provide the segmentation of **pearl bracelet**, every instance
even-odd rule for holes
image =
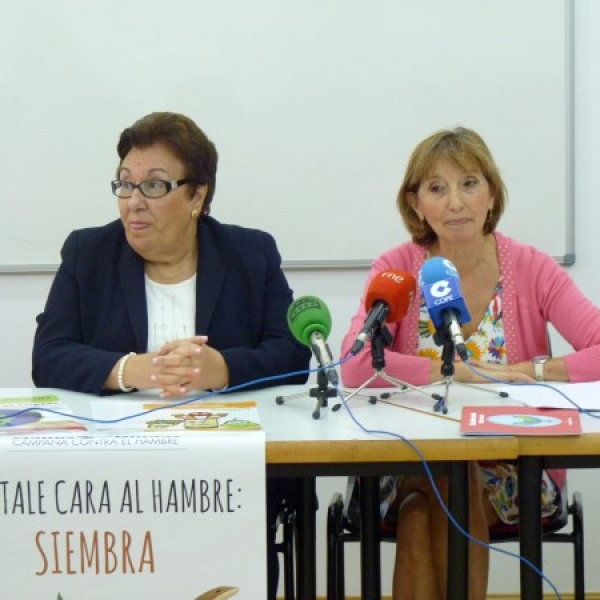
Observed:
[[[124,372],[125,366],[127,362],[131,356],[135,356],[137,354],[134,352],[130,352],[130,353],[122,357],[119,362],[118,369],[117,380],[119,388],[121,392],[130,392],[135,388],[131,387],[126,387],[124,383]]]

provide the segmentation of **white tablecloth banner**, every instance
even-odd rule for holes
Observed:
[[[102,600],[124,598],[131,600],[193,600],[212,588],[236,587],[235,600],[256,600],[266,597],[265,472],[265,440],[263,431],[200,434],[134,433],[70,436],[9,436],[0,438],[0,579],[2,586],[0,597],[12,600]]]

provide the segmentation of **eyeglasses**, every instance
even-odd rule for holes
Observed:
[[[157,179],[143,181],[137,185],[132,182],[124,180],[115,180],[111,182],[112,193],[120,198],[131,198],[136,188],[139,189],[142,195],[148,198],[160,198],[166,195],[174,189],[191,182],[191,179],[170,180],[172,181]]]

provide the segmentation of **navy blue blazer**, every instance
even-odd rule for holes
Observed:
[[[38,317],[33,349],[32,378],[37,387],[54,387],[98,394],[106,393],[102,386],[116,362],[127,352],[147,352],[148,324],[143,259],[128,245],[121,222],[117,220],[101,227],[76,230],[68,236],[61,251],[62,261],[51,287],[44,311]],[[196,333],[208,335],[210,345],[222,353],[229,368],[230,387],[260,378],[308,369],[311,351],[295,340],[287,325],[287,310],[294,298],[281,267],[281,259],[273,237],[262,231],[222,224],[210,217],[201,217],[198,228],[199,250],[196,290]],[[247,388],[307,382],[307,373],[287,378],[254,385]]]

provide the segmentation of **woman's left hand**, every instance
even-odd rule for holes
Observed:
[[[152,380],[161,391],[161,397],[178,397],[196,389],[216,389],[226,387],[228,383],[228,369],[224,359],[220,352],[209,346],[207,336],[193,336],[195,337],[168,342],[160,348],[152,362],[154,371],[151,377]]]

